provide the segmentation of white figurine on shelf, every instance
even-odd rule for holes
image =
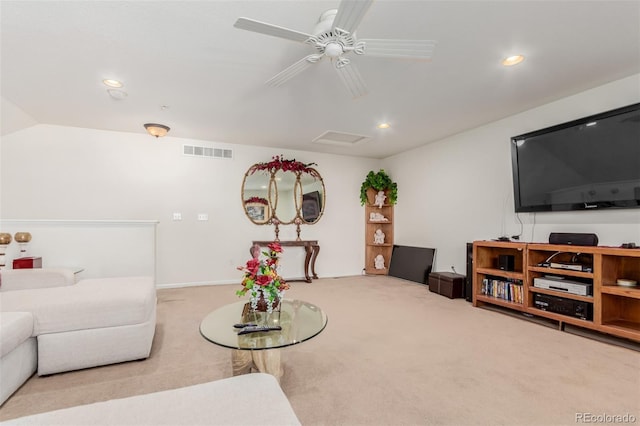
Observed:
[[[375,269],[385,269],[384,262],[384,257],[380,254],[378,254],[374,259],[374,263]]]
[[[374,234],[374,244],[384,244],[385,235],[382,229],[377,229]]]
[[[375,197],[375,202],[374,204],[378,206],[381,209],[385,201],[386,197],[383,190],[379,190]]]
[[[369,220],[373,222],[378,222],[387,221],[389,220],[380,213],[376,212],[371,212],[370,215]]]

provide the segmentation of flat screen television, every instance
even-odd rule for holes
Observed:
[[[640,208],[640,103],[638,103],[540,130],[512,137],[511,146],[515,212],[563,211],[611,208]]]

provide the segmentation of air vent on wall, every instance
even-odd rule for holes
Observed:
[[[316,143],[333,145],[350,146],[354,146],[370,139],[370,137],[362,135],[352,134],[340,132],[331,131],[326,131],[311,142]]]
[[[201,146],[187,145],[183,145],[183,154],[189,156],[207,157],[211,158],[232,159],[233,157],[233,151],[230,149],[224,149],[208,147]]]

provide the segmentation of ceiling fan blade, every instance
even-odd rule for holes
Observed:
[[[332,29],[338,28],[350,33],[353,33],[357,28],[364,16],[373,2],[373,0],[342,0],[340,4],[332,26]]]
[[[267,81],[266,84],[273,87],[278,87],[285,83],[289,80],[308,68],[309,67],[319,61],[323,56],[319,54],[313,54],[307,56],[296,62]]]
[[[383,39],[359,39],[359,42],[364,42],[365,45],[364,54],[368,56],[410,58],[431,59],[436,43],[434,40],[405,40]]]
[[[304,43],[311,35],[275,25],[262,22],[247,18],[240,17],[235,23],[234,27],[267,35],[283,38]]]
[[[367,88],[360,74],[355,66],[351,63],[348,63],[341,66],[336,66],[335,68],[340,78],[347,89],[351,94],[353,98],[357,98],[366,95],[368,92]]]

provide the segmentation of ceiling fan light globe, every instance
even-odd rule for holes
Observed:
[[[338,57],[344,53],[342,46],[338,43],[328,43],[326,47],[325,48],[325,53],[327,57],[333,58]]]

